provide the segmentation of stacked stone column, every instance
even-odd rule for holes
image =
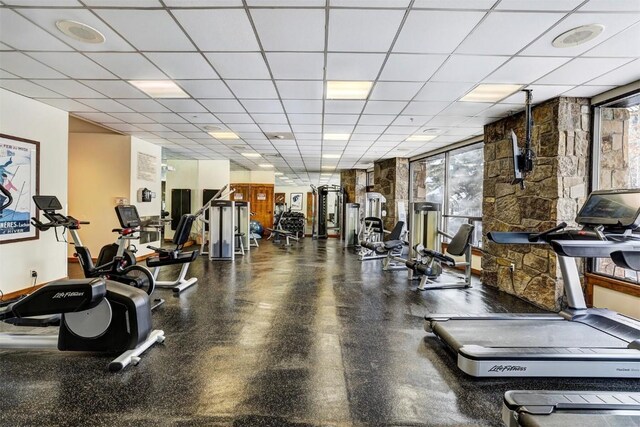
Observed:
[[[387,215],[383,219],[385,229],[390,230],[394,227],[400,217],[397,211],[398,202],[404,202],[405,210],[405,215],[409,207],[409,162],[407,158],[392,158],[378,161],[374,163],[374,191],[382,194],[386,199]]]
[[[352,203],[359,203],[362,209],[364,209],[366,187],[366,170],[362,169],[354,169],[352,170],[344,170],[340,172],[340,182],[342,187],[345,191],[347,196],[347,202]]]

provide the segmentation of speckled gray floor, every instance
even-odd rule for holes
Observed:
[[[453,312],[530,311],[534,308],[507,295],[477,286],[468,290],[441,290],[418,293],[412,291],[404,272],[381,272],[380,261],[359,262],[352,252],[344,251],[334,239],[327,242],[308,239],[287,249],[265,242],[235,263],[198,260],[190,270],[200,283],[176,298],[169,290],[157,290],[168,302],[154,313],[155,327],[166,331],[167,341],[145,353],[140,364],[115,375],[105,370],[110,357],[52,352],[0,351],[0,426],[194,426],[499,426],[502,394],[509,389],[573,389],[638,390],[638,381],[573,379],[476,380],[458,371],[453,357],[438,340],[424,333],[422,317],[428,312]],[[77,266],[71,266],[72,276],[77,276]]]

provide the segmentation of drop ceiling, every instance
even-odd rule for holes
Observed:
[[[420,154],[480,135],[485,124],[521,109],[524,96],[517,93],[497,103],[462,102],[458,100],[480,83],[516,84],[533,89],[535,103],[560,95],[589,97],[640,78],[640,0],[106,0],[8,0],[0,2],[0,87],[66,110],[74,115],[162,146],[169,159],[230,159],[235,168],[256,169],[267,162],[299,184],[326,182],[332,178],[325,174],[344,169],[369,167],[376,159]],[[325,100],[326,80],[369,80],[375,82],[367,100]],[[173,79],[191,98],[185,99],[153,99],[129,84],[127,80],[164,80]],[[550,45],[557,35],[577,26],[596,23],[606,25],[602,35],[582,45],[560,50]],[[58,32],[54,22],[63,19],[78,21],[98,29],[107,39],[103,44],[86,44]],[[238,134],[239,140],[216,140],[207,133],[211,126]],[[411,134],[423,135],[425,130],[438,136],[430,141],[405,141]],[[348,140],[325,140],[322,134],[349,134]],[[243,152],[259,152],[262,158],[246,158]],[[268,138],[265,134],[287,134],[287,139]]]

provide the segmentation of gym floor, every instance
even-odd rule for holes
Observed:
[[[166,331],[166,342],[147,351],[139,364],[119,373],[107,372],[108,356],[52,352],[0,351],[0,426],[369,426],[499,426],[502,395],[508,389],[550,389],[637,390],[638,381],[586,379],[474,379],[456,370],[454,358],[437,339],[424,333],[422,317],[428,312],[527,312],[536,308],[510,296],[479,285],[467,290],[436,290],[425,293],[413,292],[405,271],[381,272],[381,260],[359,262],[353,251],[342,249],[336,240],[314,241],[308,238],[287,249],[266,241],[236,262],[210,262],[202,257],[191,266],[190,274],[199,278],[199,283],[176,298],[169,289],[155,292],[167,300],[154,314],[154,327]],[[78,277],[78,265],[71,265],[71,277]],[[5,325],[2,331],[16,329]]]

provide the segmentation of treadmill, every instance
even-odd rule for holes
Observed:
[[[499,244],[548,244],[556,252],[563,279],[568,307],[559,313],[539,314],[503,314],[459,315],[437,314],[425,316],[425,330],[436,335],[456,354],[458,367],[464,372],[475,377],[583,377],[640,378],[640,321],[606,309],[587,308],[581,286],[577,265],[573,257],[588,257],[607,258],[613,252],[640,251],[640,235],[632,233],[640,226],[640,189],[595,191],[591,193],[578,214],[576,221],[582,228],[578,230],[568,230],[565,223],[541,233],[512,232],[488,233],[488,239]]]

